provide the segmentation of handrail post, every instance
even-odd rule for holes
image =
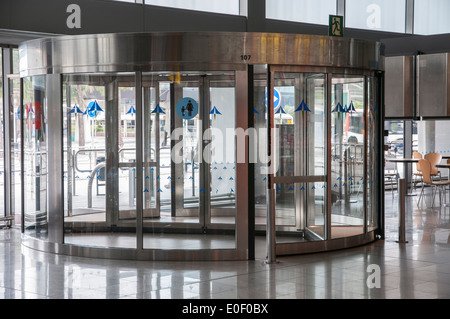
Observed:
[[[406,238],[406,182],[404,178],[400,178],[398,181],[398,192],[399,190],[398,199],[398,204],[399,224],[398,228],[399,238],[398,243],[407,243]]]

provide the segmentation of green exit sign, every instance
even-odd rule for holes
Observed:
[[[329,17],[329,36],[342,37],[343,37],[344,31],[344,20],[343,16],[339,16],[331,15]]]

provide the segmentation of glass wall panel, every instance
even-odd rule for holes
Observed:
[[[144,241],[143,245],[145,249],[180,249],[178,240],[185,239],[183,249],[225,249],[235,248],[235,179],[235,90],[234,73],[201,75],[195,71],[190,74],[175,74],[165,73],[143,73],[143,120],[144,204]],[[162,239],[161,235],[169,232],[170,236]],[[222,230],[220,234],[215,233],[216,227]]]
[[[254,121],[253,126],[255,130],[256,140],[255,138],[256,144],[254,148],[250,148],[250,154],[253,154],[254,169],[255,207],[255,225],[259,226],[261,230],[266,224],[266,205],[267,175],[264,173],[263,168],[267,166],[267,161],[266,157],[267,151],[267,130],[266,125],[267,103],[267,65],[254,65],[254,84],[253,88],[254,96],[253,95],[254,104],[253,108],[254,110]]]
[[[426,35],[448,33],[450,32],[450,20],[448,19],[448,15],[450,11],[450,2],[446,0],[414,0],[414,33],[417,34]]]
[[[63,80],[63,96],[64,188],[65,210],[64,214],[65,232],[65,243],[90,246],[132,248],[136,248],[136,208],[135,204],[136,142],[134,111],[135,103],[135,93],[134,74],[122,74],[105,76],[85,75],[64,75]]]
[[[295,0],[266,0],[266,18],[280,20],[299,22],[317,24],[328,25],[329,21],[329,15],[335,15],[337,10],[336,0],[305,0],[301,1]]]
[[[413,152],[418,152],[422,158],[430,160],[435,157],[434,153],[439,154],[441,158],[438,164],[445,164],[450,163],[450,145],[448,139],[450,132],[450,121],[443,119],[441,120],[429,120],[413,121]],[[431,206],[433,202],[435,208],[438,208],[441,203],[439,196],[434,196],[434,204],[431,197],[432,192],[426,187],[424,191],[426,198],[420,197],[421,202],[419,208],[424,209]],[[418,173],[416,164],[413,164],[413,174],[412,176],[414,188],[421,193],[422,189],[428,185],[422,183],[421,175],[415,173]],[[431,177],[435,180],[450,180],[450,170],[446,168],[437,168],[437,172]],[[445,200],[447,204],[440,206],[445,210],[447,210],[448,196]]]
[[[204,154],[209,164],[210,178],[211,223],[220,223],[235,224],[236,210],[236,152],[246,152],[242,149],[236,150],[236,137],[234,128],[236,127],[236,103],[234,78],[224,79],[210,80],[210,126],[207,137],[210,141],[208,149],[209,152]]]
[[[405,0],[397,0],[393,1],[387,0],[346,0],[346,13],[345,20],[346,27],[353,28],[374,30],[383,31],[405,33],[406,6]]]
[[[230,0],[226,1],[220,0],[145,0],[145,4],[183,9],[209,12],[220,13],[226,14],[239,15],[240,11],[240,5],[239,0]]]
[[[4,142],[4,122],[9,117],[4,118],[3,109],[3,103],[4,99],[3,90],[3,70],[2,63],[0,62],[0,204],[0,217],[4,217],[5,213],[4,196],[5,170],[4,171],[5,156],[5,148],[3,144]],[[0,60],[3,61],[2,56],[2,50],[0,47]]]
[[[23,172],[24,210],[24,228],[26,234],[43,239],[47,239],[47,228],[48,224],[47,207],[47,133],[46,123],[47,113],[45,76],[36,76],[34,77],[28,77],[23,79],[23,140],[23,162],[24,168]]]
[[[9,79],[9,97],[10,101],[9,108],[9,118],[12,134],[10,137],[11,161],[11,189],[10,193],[11,199],[11,215],[21,215],[21,143],[20,132],[21,128],[20,121],[20,78]],[[16,218],[17,222],[21,218]]]
[[[362,183],[366,185],[367,191],[367,231],[372,231],[378,227],[378,218],[381,211],[381,207],[378,195],[378,189],[380,182],[378,178],[379,176],[381,167],[379,162],[380,154],[378,153],[380,149],[380,138],[378,137],[380,130],[381,119],[379,113],[380,107],[380,94],[378,84],[378,79],[374,77],[369,77],[368,82],[368,106],[366,111],[367,121],[367,178]]]
[[[118,173],[119,183],[119,220],[121,223],[134,225],[136,217],[136,108],[135,97],[136,91],[133,80],[130,82],[119,82],[118,89],[119,108],[118,117],[118,123],[119,169]]]
[[[332,82],[332,102],[330,111],[332,124],[332,152],[331,156],[332,164],[332,183],[331,187],[332,191],[331,238],[345,237],[363,233],[365,207],[364,206],[364,187],[365,183],[364,166],[365,125],[364,112],[365,82],[363,77],[356,77],[334,76]]]

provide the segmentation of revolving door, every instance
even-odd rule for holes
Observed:
[[[278,255],[314,252],[354,246],[373,241],[380,232],[381,175],[382,64],[380,44],[367,41],[287,34],[233,33],[187,33],[118,34],[59,37],[29,41],[21,45],[21,83],[23,88],[21,112],[22,134],[22,188],[23,244],[32,248],[56,253],[90,257],[148,260],[240,260],[266,257],[265,240],[272,241]]]
[[[98,238],[95,243],[100,247],[135,248],[140,244],[135,240],[137,233],[138,203],[142,211],[143,249],[154,249],[178,247],[179,242],[163,242],[160,234],[190,234],[191,238],[220,233],[220,241],[196,239],[188,249],[200,249],[205,246],[221,249],[235,249],[236,201],[236,158],[234,133],[236,125],[236,100],[234,72],[175,74],[164,72],[142,73],[141,90],[136,85],[134,74],[119,74],[108,77],[102,76],[68,75],[63,77],[65,107],[64,118],[64,129],[69,133],[64,136],[66,173],[64,177],[65,195],[64,242],[73,245],[84,245],[87,233]],[[117,231],[129,240],[111,241]],[[135,107],[139,102],[136,97],[142,100],[141,117]],[[137,133],[140,127],[142,131],[142,142],[138,141]],[[138,167],[138,157],[142,157],[142,167]]]

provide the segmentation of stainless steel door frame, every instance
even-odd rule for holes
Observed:
[[[308,155],[307,151],[309,148],[307,144],[311,143],[305,139],[295,141],[294,163],[295,167],[294,172],[294,176],[273,177],[273,183],[278,184],[293,183],[295,186],[294,190],[295,198],[295,225],[289,226],[279,226],[275,225],[275,230],[291,231],[306,230],[307,226],[308,211],[312,208],[307,206],[306,193],[300,191],[299,183],[325,182],[325,185],[329,184],[327,172],[323,175],[308,175],[308,165],[312,164],[308,162]],[[273,92],[278,83],[274,75],[279,72],[284,73],[312,74],[310,73],[321,74],[324,78],[324,84],[326,87],[324,91],[326,101],[328,101],[329,91],[327,83],[328,76],[326,68],[286,66],[270,66],[270,78],[272,79],[269,92]],[[300,105],[302,98],[302,90],[300,87],[300,77],[295,77],[291,79],[282,79],[280,84],[287,84],[294,85],[295,97],[295,106]],[[296,115],[295,136],[308,136],[306,120]],[[328,134],[331,123],[328,123],[327,102],[323,111],[327,115],[325,119],[327,123],[325,139],[325,147],[327,147]],[[326,205],[327,216],[324,219],[324,229],[325,235],[323,239],[325,239],[329,222],[328,213],[328,205]],[[305,89],[304,87],[305,94],[310,89],[308,86],[308,78],[304,78]],[[328,164],[328,155],[324,153],[325,161],[325,168]],[[271,104],[274,97],[270,96]],[[326,195],[328,193],[327,188],[325,188]],[[272,154],[277,153],[273,149]],[[270,111],[274,107],[269,107]],[[270,189],[275,188],[272,185]]]

